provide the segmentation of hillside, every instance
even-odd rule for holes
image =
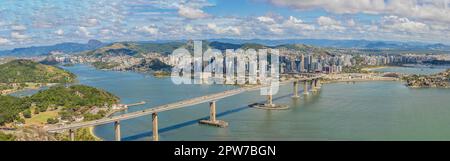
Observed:
[[[76,43],[69,43],[71,42],[56,44],[57,45],[45,46],[35,46],[23,48],[17,48],[12,50],[0,51],[0,56],[21,56],[28,57],[33,56],[44,55],[49,53],[53,51],[58,51],[66,53],[75,53],[84,51],[93,50],[104,46],[107,45],[97,40],[88,40],[90,41],[86,44]]]
[[[48,117],[53,121],[57,119],[56,117],[61,117],[66,120],[73,120],[73,118],[81,116],[98,118],[99,117],[103,117],[103,115],[87,115],[92,108],[97,107],[103,107],[105,106],[110,107],[119,102],[119,98],[111,93],[96,88],[83,85],[75,85],[70,87],[60,86],[50,87],[49,89],[40,91],[37,93],[31,96],[21,98],[10,96],[0,96],[0,125],[13,122],[29,123],[30,121],[23,120],[33,117],[42,113],[42,117]],[[54,117],[49,117],[48,113],[55,113]]]
[[[83,108],[89,108],[95,106],[100,107],[105,105],[105,104],[109,105],[118,104],[119,98],[110,93],[96,88],[83,85],[74,85],[69,87],[61,86],[52,87],[46,90],[41,91],[27,98],[29,102],[34,103],[37,108],[42,112],[47,110],[51,106],[60,106],[64,107],[63,111],[72,112],[78,112],[79,114],[83,114]]]
[[[19,60],[14,60],[4,64],[0,65],[0,79],[0,83],[59,83],[69,83],[74,81],[76,77],[75,75],[69,72],[59,68],[34,62],[30,60],[25,60],[17,59]]]
[[[138,57],[140,54],[151,53],[159,53],[164,55],[168,55],[172,53],[173,51],[174,50],[186,44],[182,43],[175,42],[161,43],[153,43],[133,42],[119,42],[97,49],[83,53],[85,55],[94,57],[117,56],[125,55]]]

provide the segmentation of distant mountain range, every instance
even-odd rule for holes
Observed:
[[[58,51],[66,53],[75,53],[85,51],[92,50],[108,45],[97,40],[88,40],[90,41],[86,44],[76,43],[64,43],[48,46],[30,47],[22,48],[18,48],[11,50],[0,51],[0,56],[35,56],[48,54],[53,51]]]
[[[169,55],[175,50],[182,47],[186,49],[193,54],[194,50],[194,44],[192,40],[184,42],[133,42],[119,42],[108,45],[94,50],[88,51],[81,53],[87,56],[97,57],[116,56],[123,56],[125,55],[139,57],[143,53],[158,53],[164,55]],[[319,48],[312,46],[300,44],[288,44],[272,46],[265,45],[253,43],[236,44],[230,43],[225,43],[217,41],[210,42],[208,41],[203,41],[202,45],[203,51],[205,51],[210,48],[219,50],[224,51],[227,49],[257,49],[270,48],[289,49],[293,49],[300,52],[305,53],[328,54],[323,48]]]
[[[320,47],[343,48],[350,48],[373,49],[401,50],[409,50],[413,51],[418,50],[448,51],[450,51],[450,45],[440,44],[442,43],[434,44],[430,44],[418,42],[407,42],[385,41],[380,41],[358,40],[340,40],[318,39],[294,39],[272,40],[252,39],[248,40],[230,39],[212,39],[208,41],[217,41],[225,43],[241,44],[246,43],[254,43],[272,46],[287,44],[302,44],[315,46]]]
[[[317,39],[294,39],[274,40],[252,39],[247,40],[237,39],[208,39],[204,45],[204,47],[209,46],[221,50],[227,49],[248,48],[276,47],[293,45],[294,44],[301,44],[319,47],[340,48],[378,49],[383,50],[417,51],[441,51],[450,52],[450,45],[440,44],[431,44],[416,42],[375,41],[361,40],[339,40]],[[0,51],[0,56],[31,56],[44,55],[54,51],[58,51],[70,54],[70,53],[89,52],[92,54],[119,54],[124,53],[128,55],[133,55],[144,52],[157,52],[165,55],[169,54],[176,49],[183,46],[188,48],[192,48],[192,44],[189,44],[189,40],[167,41],[149,41],[131,42],[109,43],[103,43],[97,40],[90,40],[87,44],[75,43],[63,43],[50,46],[46,46],[22,48],[17,48],[12,50]]]

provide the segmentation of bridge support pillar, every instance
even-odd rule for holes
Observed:
[[[217,120],[216,117],[216,101],[213,101],[209,103],[210,109],[210,116],[209,120],[200,120],[200,122],[198,123],[202,124],[214,126],[221,127],[227,127],[228,125],[228,123],[224,121],[220,120]]]
[[[273,95],[269,94],[271,95],[267,95],[267,104],[265,105],[269,106],[273,106],[274,105],[273,102]]]
[[[311,91],[313,92],[317,92],[316,81],[316,79],[313,79],[311,82]]]
[[[294,81],[294,82],[293,86],[294,84],[293,98],[299,98],[298,89],[299,88],[298,85],[299,82],[298,81]]]
[[[75,141],[75,131],[73,129],[69,129],[69,135],[70,141]]]
[[[215,122],[216,122],[216,101],[213,101],[209,103],[210,105],[210,121]]]
[[[316,84],[317,83],[316,87],[318,88],[316,89],[321,89],[321,83],[320,79],[317,79],[317,80]]]
[[[117,141],[121,141],[121,134],[120,125],[120,121],[115,121],[114,125],[115,131],[115,140]]]
[[[309,95],[308,86],[308,82],[309,81],[305,80],[303,86],[303,90],[304,90],[303,94],[305,95]]]
[[[152,129],[153,137],[153,141],[159,141],[158,126],[158,117],[157,113],[153,113],[152,116],[152,125],[153,123]]]

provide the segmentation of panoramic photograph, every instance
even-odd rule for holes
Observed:
[[[0,0],[0,141],[218,141],[450,141],[450,1],[444,0],[193,0]],[[252,146],[248,147],[219,147],[215,153],[233,152],[235,148],[247,148],[256,155],[274,155],[279,152],[276,146]],[[171,152],[175,155],[212,155],[207,151],[180,147]]]

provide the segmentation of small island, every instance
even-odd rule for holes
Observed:
[[[437,74],[429,75],[415,75],[407,76],[403,78],[407,83],[405,84],[409,87],[414,88],[450,88],[450,69],[449,69],[445,71]]]

